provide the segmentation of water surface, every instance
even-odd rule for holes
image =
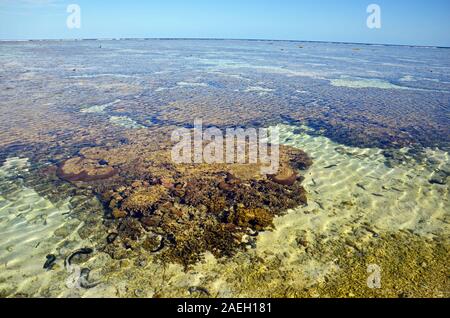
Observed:
[[[72,41],[1,42],[0,51],[0,295],[6,297],[89,297],[96,296],[119,297],[327,297],[380,296],[397,297],[420,296],[444,297],[448,295],[449,192],[450,50],[440,48],[301,42],[206,40],[91,40]],[[171,163],[165,152],[170,145],[170,133],[177,127],[191,127],[199,117],[205,126],[228,127],[278,127],[281,131],[281,143],[292,149],[302,149],[312,160],[312,166],[299,172],[308,203],[293,207],[287,193],[280,194],[278,208],[289,206],[285,211],[275,211],[275,204],[267,208],[274,218],[273,226],[237,225],[223,218],[222,210],[229,212],[231,204],[215,205],[212,214],[210,202],[220,202],[208,191],[204,178],[212,172],[207,167],[171,176]],[[186,234],[180,224],[169,234],[168,212],[149,211],[120,215],[121,208],[138,193],[145,193],[143,201],[156,197],[180,209],[180,221],[188,212]],[[199,179],[196,190],[211,201],[186,204],[175,193],[171,184],[188,175]],[[59,171],[72,158],[82,158],[84,164],[92,168],[97,178],[70,180]],[[382,267],[382,289],[367,288],[367,267],[370,263]],[[214,233],[214,248],[194,245],[188,254],[173,254],[181,244],[206,240],[209,232]],[[242,243],[230,252],[224,246],[232,239],[217,228],[232,226]],[[89,268],[92,288],[77,286],[81,268]],[[75,256],[72,268],[63,260],[82,247],[93,248],[93,254]],[[164,229],[163,234],[146,218],[148,212],[152,218],[160,212]],[[49,253],[57,258],[55,264],[47,271],[43,266]],[[215,227],[204,232],[188,232],[197,226]],[[268,189],[270,205],[277,200]],[[168,243],[156,253],[161,239]],[[266,182],[251,179],[241,182]]]

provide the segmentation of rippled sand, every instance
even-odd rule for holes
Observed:
[[[55,205],[21,183],[21,178],[27,178],[27,159],[9,158],[0,170],[1,184],[10,184],[9,190],[2,190],[0,197],[0,261],[5,270],[0,271],[0,292],[2,296],[147,297],[282,297],[423,296],[448,297],[449,216],[448,185],[430,183],[437,171],[449,171],[449,153],[428,149],[424,161],[409,155],[407,149],[398,150],[390,163],[381,149],[343,146],[317,134],[308,127],[280,125],[282,143],[303,149],[313,157],[315,163],[304,175],[309,202],[308,206],[289,211],[275,220],[275,230],[259,234],[252,248],[229,259],[216,259],[208,253],[203,262],[186,272],[178,265],[158,263],[149,255],[142,255],[134,259],[114,260],[96,249],[91,257],[80,261],[80,266],[91,268],[91,281],[102,281],[100,285],[91,289],[69,288],[75,274],[64,267],[64,258],[78,248],[86,246],[96,247],[104,238],[100,215],[89,220],[90,227],[102,235],[90,235],[84,239],[79,236],[87,221],[77,218],[70,203],[73,197]],[[382,288],[374,290],[367,287],[368,264],[378,264],[382,270]],[[56,267],[48,271],[42,268],[48,253],[57,255]]]
[[[85,223],[71,216],[74,212],[73,207],[73,198],[69,198],[56,204],[41,196],[34,190],[24,185],[23,179],[27,177],[29,163],[26,158],[9,158],[0,169],[0,180],[2,187],[0,194],[0,262],[2,269],[0,273],[0,296],[25,297],[36,296],[45,297],[79,296],[77,289],[68,289],[71,276],[75,274],[64,267],[64,258],[77,248],[95,245],[94,241],[80,239],[79,232]],[[43,269],[48,254],[53,254],[58,258],[52,270]],[[88,207],[91,200],[97,200],[94,198],[83,198],[85,211],[89,213]],[[97,290],[92,296],[99,295]],[[101,221],[101,214],[96,218]]]
[[[369,223],[373,231],[411,230],[418,234],[431,238],[448,232],[448,210],[450,206],[448,200],[448,185],[432,185],[429,181],[438,169],[448,171],[450,167],[448,153],[428,150],[428,162],[420,163],[406,154],[406,149],[398,151],[406,155],[392,167],[388,167],[382,150],[378,149],[345,147],[323,137],[313,137],[306,134],[293,134],[294,128],[282,125],[282,137],[285,144],[301,148],[311,155],[314,161],[314,166],[306,176],[305,185],[309,193],[310,211],[311,215],[322,213],[321,217],[313,216],[302,218],[307,228],[322,231],[337,231],[343,223],[357,220],[359,224]],[[326,216],[320,211],[327,211]],[[432,160],[434,164],[428,164]]]

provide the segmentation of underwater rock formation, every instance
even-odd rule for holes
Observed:
[[[128,253],[142,249],[153,254],[164,261],[180,263],[187,268],[200,260],[207,250],[217,257],[230,256],[247,245],[246,237],[271,228],[273,218],[287,210],[307,203],[306,192],[301,184],[302,178],[299,174],[299,169],[307,169],[313,162],[303,151],[284,146],[280,147],[280,166],[278,175],[261,175],[261,164],[171,164],[169,147],[161,147],[157,150],[149,151],[135,145],[133,149],[127,146],[112,149],[92,148],[81,149],[82,158],[78,157],[65,161],[58,171],[58,175],[63,179],[74,182],[80,187],[91,187],[99,196],[105,207],[109,234],[105,250],[114,258],[127,257]],[[105,163],[114,163],[115,168],[100,164],[100,160]]]

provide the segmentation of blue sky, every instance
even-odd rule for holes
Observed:
[[[450,0],[275,0],[68,0],[0,0],[0,39],[105,38],[132,37],[167,37],[281,39],[401,44],[450,46]],[[367,17],[366,8],[371,2],[381,6],[382,29],[368,29],[366,23]],[[68,4],[78,4],[81,9],[81,29],[68,29],[66,25],[67,14],[66,9]]]

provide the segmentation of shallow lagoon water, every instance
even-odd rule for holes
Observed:
[[[449,204],[448,200],[450,72],[449,50],[436,48],[395,47],[346,44],[252,41],[209,41],[123,40],[116,41],[39,42],[1,43],[0,48],[1,125],[0,136],[0,234],[1,250],[0,295],[10,297],[96,297],[234,297],[276,297],[379,296],[398,297],[419,296],[448,297]],[[110,231],[107,208],[98,198],[104,179],[91,187],[60,179],[54,172],[66,160],[96,148],[119,155],[109,163],[121,171],[118,183],[139,178],[138,172],[127,174],[134,162],[122,157],[121,147],[130,147],[139,159],[140,147],[158,146],[158,137],[178,127],[191,127],[195,118],[202,118],[205,125],[259,127],[278,126],[281,130],[281,143],[304,151],[313,159],[313,166],[301,173],[309,204],[289,210],[274,219],[274,226],[263,231],[244,249],[229,257],[216,257],[207,251],[200,261],[189,268],[159,259],[158,255],[137,249],[118,259],[105,251],[106,238]],[[102,282],[89,290],[69,283],[77,276],[76,269],[66,267],[63,260],[82,246],[94,248],[93,254],[76,260],[76,266],[92,270],[88,280]],[[368,264],[378,264],[383,268],[382,289],[373,290],[366,286]],[[42,269],[48,253],[57,256],[52,270]]]

